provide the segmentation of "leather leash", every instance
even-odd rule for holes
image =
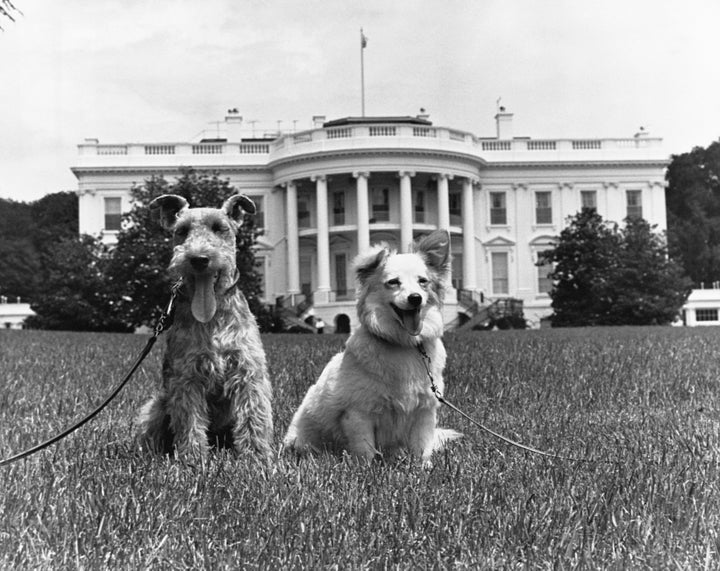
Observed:
[[[183,281],[179,280],[172,285],[170,299],[165,309],[159,318],[154,328],[153,334],[126,375],[109,396],[94,410],[72,426],[61,433],[35,446],[15,455],[0,461],[0,467],[7,465],[27,457],[50,446],[64,438],[91,420],[101,412],[117,395],[128,382],[139,366],[149,353],[160,335],[165,329],[168,321],[172,316],[176,297]]]

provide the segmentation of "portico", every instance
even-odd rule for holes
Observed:
[[[371,243],[383,241],[403,252],[407,252],[413,240],[418,236],[439,228],[447,229],[454,238],[453,245],[461,250],[463,288],[476,290],[475,267],[475,228],[474,195],[480,188],[477,178],[432,171],[374,171],[368,170],[333,174],[317,173],[303,178],[288,180],[281,185],[286,206],[288,294],[312,291],[314,305],[332,302],[347,294],[346,283],[352,283],[351,262],[355,255],[368,249]],[[313,259],[314,272],[302,272],[311,283],[301,283],[301,259]],[[458,205],[451,218],[450,195]],[[346,259],[338,263],[340,250]],[[305,221],[301,227],[299,218]]]

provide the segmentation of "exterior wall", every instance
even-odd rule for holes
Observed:
[[[258,246],[258,255],[263,257],[268,303],[280,298],[296,301],[312,291],[315,315],[322,318],[332,332],[337,315],[346,314],[355,322],[351,262],[359,250],[376,241],[386,241],[405,251],[411,239],[441,226],[450,230],[454,258],[453,281],[455,286],[490,298],[511,297],[523,299],[526,317],[535,327],[550,310],[549,296],[541,292],[535,260],[580,208],[582,191],[594,191],[600,215],[619,224],[627,215],[627,191],[641,191],[642,216],[661,230],[665,230],[664,169],[668,161],[659,139],[640,138],[594,140],[480,139],[464,131],[418,123],[410,118],[384,119],[373,122],[369,119],[348,119],[345,124],[285,135],[272,140],[200,143],[101,145],[93,139],[81,144],[77,167],[72,168],[78,179],[81,233],[101,234],[111,244],[115,233],[104,231],[104,197],[122,197],[123,210],[130,207],[128,188],[159,172],[171,181],[181,164],[216,173],[244,193],[262,199],[266,230]],[[499,265],[507,259],[507,290],[499,293],[493,285],[493,259]],[[504,193],[506,218],[500,222],[491,220],[491,193]],[[537,193],[548,193],[550,209],[542,212],[547,219],[536,219]],[[446,323],[457,317],[458,305],[453,291],[446,302]],[[387,217],[375,213],[373,199],[387,192]],[[336,220],[335,201],[344,198],[344,217]],[[423,197],[423,220],[416,219],[419,199]]]
[[[0,299],[0,328],[9,329],[22,329],[26,318],[35,314],[28,303],[8,303],[4,297]]]
[[[715,326],[720,325],[720,289],[693,289],[682,311],[683,319],[677,322],[677,325],[685,325],[690,327],[701,326]]]

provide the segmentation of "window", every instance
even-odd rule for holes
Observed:
[[[587,191],[581,191],[581,208],[588,208],[597,209],[597,195],[596,191],[589,190]]]
[[[104,225],[104,229],[110,231],[117,231],[121,230],[121,198],[117,197],[106,197],[104,200],[104,208],[105,214]]]
[[[696,321],[701,322],[718,321],[718,309],[705,308],[703,309],[696,309]]]
[[[536,224],[552,224],[552,217],[551,192],[535,192],[536,210]]]
[[[631,217],[642,218],[643,214],[642,211],[642,192],[639,190],[626,190],[627,208],[627,217]]]
[[[256,212],[254,215],[254,219],[255,227],[259,229],[264,228],[265,224],[264,205],[264,196],[251,196],[249,197],[254,203],[256,208]]]
[[[460,192],[452,192],[452,190],[449,194],[449,202],[450,224],[457,226],[462,224],[462,217],[461,196]]]
[[[300,257],[299,276],[301,293],[307,297],[312,296],[312,259],[310,256],[302,255]]]
[[[310,199],[309,195],[303,193],[298,195],[298,226],[301,228],[306,228],[310,227],[310,209],[309,207]]]
[[[345,224],[345,191],[333,192],[333,225],[341,225]]]
[[[507,223],[506,194],[503,192],[490,192],[490,225],[506,225]]]
[[[553,264],[549,262],[541,263],[541,257],[539,252],[537,255],[537,269],[538,281],[537,283],[538,293],[544,294],[549,294],[551,291],[553,286],[553,282],[550,276],[553,270]]]
[[[414,223],[425,223],[425,195],[424,191],[415,191],[414,210]]]
[[[345,253],[335,254],[335,268],[336,294],[337,298],[342,298],[347,297],[348,293],[347,280],[347,257]]]
[[[509,277],[508,253],[504,252],[494,252],[491,256],[492,269],[493,291],[494,294],[508,294]]]
[[[389,221],[389,188],[372,188],[372,222],[378,222]]]
[[[458,291],[463,289],[463,266],[464,262],[462,253],[453,253],[452,257],[451,272],[452,272],[451,279],[452,287],[458,290]]]

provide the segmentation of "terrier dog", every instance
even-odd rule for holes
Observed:
[[[242,224],[244,212],[255,213],[255,205],[248,197],[239,194],[228,198],[220,208],[190,208],[185,198],[175,195],[164,195],[152,200],[150,209],[159,209],[162,226],[174,233],[174,248],[169,270],[170,277],[182,279],[172,325],[168,332],[162,372],[162,387],[159,393],[142,407],[138,419],[140,444],[145,448],[158,453],[175,453],[179,456],[205,455],[211,447],[228,448],[237,452],[252,451],[266,458],[271,454],[270,442],[272,437],[271,386],[268,378],[265,355],[256,321],[237,285],[236,234]]]
[[[370,459],[379,454],[390,459],[402,451],[408,451],[429,466],[431,454],[445,442],[461,435],[455,431],[436,428],[439,403],[431,389],[431,381],[420,347],[429,355],[429,370],[439,391],[443,390],[442,374],[447,356],[441,338],[443,331],[441,305],[450,273],[449,234],[439,229],[413,245],[413,253],[399,254],[379,245],[358,256],[354,265],[357,281],[357,308],[360,325],[348,339],[344,352],[335,355],[324,369],[315,385],[311,387],[294,416],[283,442],[284,449],[301,453],[326,449],[337,451],[345,450],[355,456]]]

